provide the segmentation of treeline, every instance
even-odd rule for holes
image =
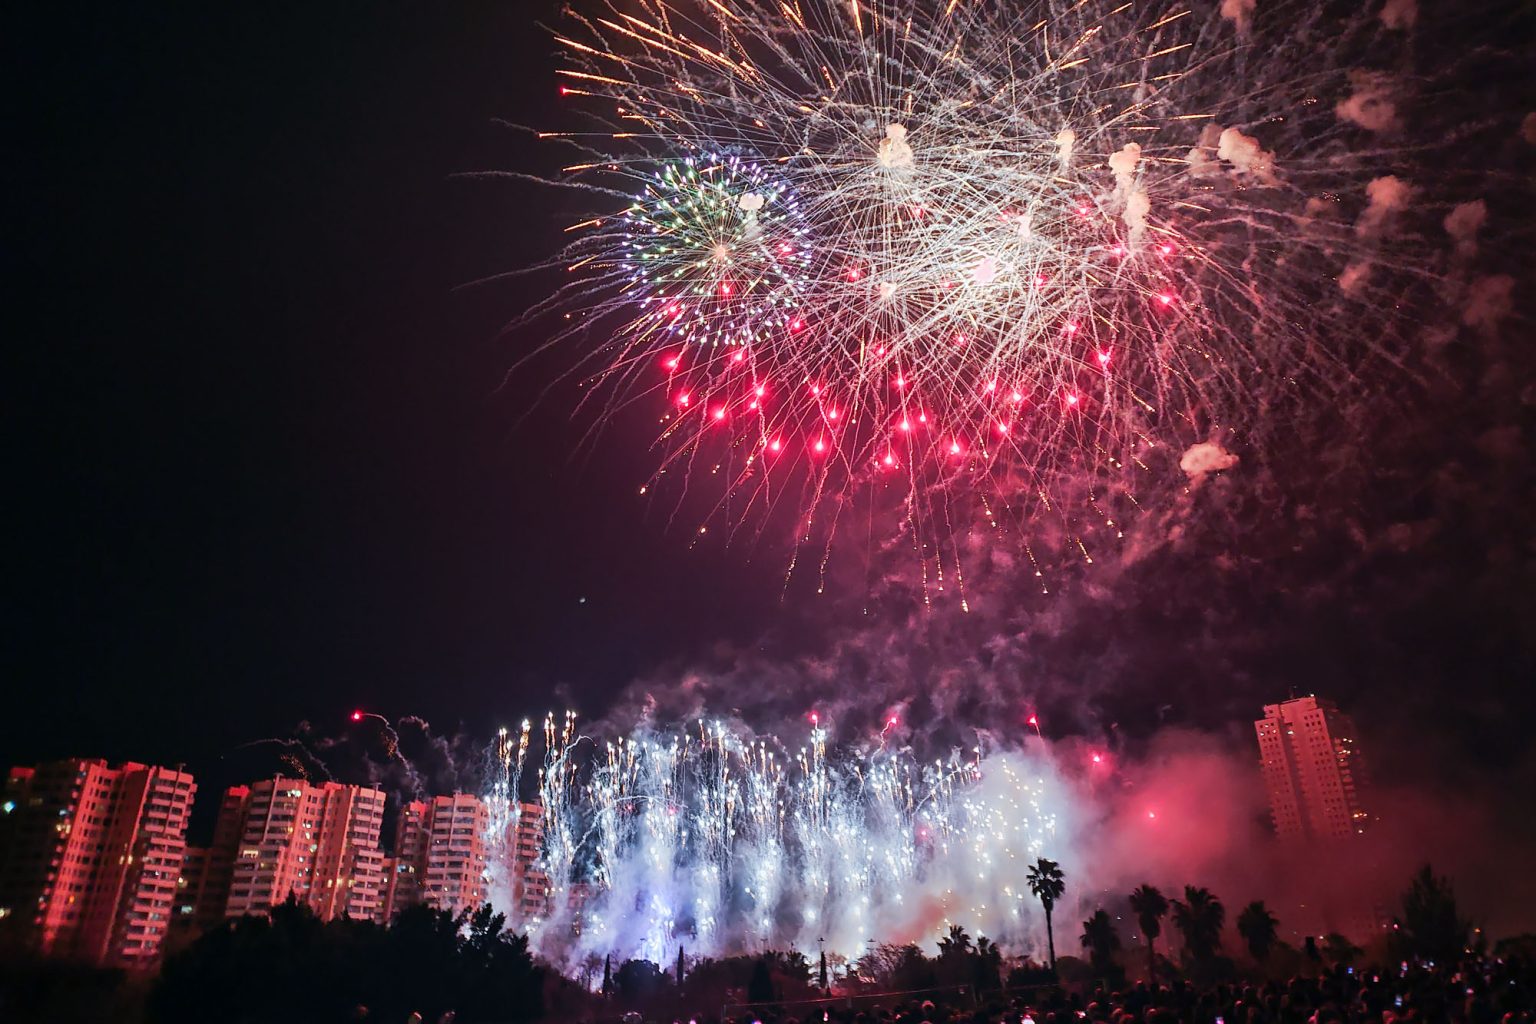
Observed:
[[[455,1021],[532,1021],[543,1016],[546,972],[534,964],[525,936],[506,930],[504,917],[486,906],[464,916],[417,906],[401,912],[389,926],[347,919],[322,922],[304,905],[291,901],[273,908],[270,917],[242,917],[211,931],[168,959],[147,1003],[147,1018],[159,1024],[199,1024],[215,1020],[229,1024],[262,1024],[280,1021],[406,1021],[413,1012],[431,1023],[453,1011]]]
[[[645,960],[627,960],[616,966],[600,958],[590,959],[578,972],[579,981],[625,1007],[679,1008],[733,1002],[759,1003],[808,999],[832,988],[846,994],[966,989],[972,998],[1057,984],[1074,989],[1121,987],[1133,978],[1207,985],[1243,978],[1285,978],[1353,965],[1368,952],[1340,934],[1307,938],[1298,948],[1280,940],[1280,920],[1263,901],[1250,902],[1233,917],[1215,892],[1193,885],[1170,897],[1148,883],[1125,895],[1123,905],[1144,948],[1128,948],[1121,933],[1124,926],[1104,908],[1083,919],[1076,945],[1084,955],[1056,957],[1054,913],[1068,886],[1059,864],[1042,858],[1029,868],[1025,883],[1045,909],[1048,942],[1045,960],[1008,961],[994,942],[951,925],[931,956],[916,944],[877,944],[856,960],[821,956],[815,964],[799,953],[774,953],[684,963],[681,948],[678,963],[665,968]],[[1370,953],[1380,958],[1454,962],[1466,952],[1480,950],[1481,938],[1459,911],[1451,883],[1426,865],[1413,877],[1402,897],[1399,914]],[[1177,938],[1177,958],[1164,954]]]
[[[972,1004],[1015,991],[1060,985],[1070,990],[1113,989],[1138,978],[1203,986],[1239,978],[1287,978],[1353,963],[1365,954],[1341,935],[1293,948],[1279,939],[1280,920],[1259,900],[1230,915],[1218,895],[1193,885],[1172,896],[1143,884],[1107,909],[1097,909],[1084,920],[1074,945],[1084,955],[1009,961],[994,942],[951,926],[930,955],[914,944],[877,944],[852,961],[834,954],[783,952],[695,959],[680,945],[667,965],[594,956],[570,967],[575,981],[533,961],[526,937],[506,930],[504,918],[487,907],[459,916],[418,906],[400,914],[390,926],[346,919],[324,922],[293,900],[274,908],[270,917],[246,917],[224,923],[169,956],[156,980],[12,955],[0,957],[0,1021],[148,1021],[152,1024],[380,1021],[401,1024],[415,1014],[432,1024],[451,1014],[455,1024],[607,1018],[635,1008],[683,1019],[726,1004],[792,1002],[835,991],[845,995],[948,990]],[[1451,884],[1426,866],[1409,883],[1395,921],[1370,957],[1452,963],[1481,942],[1458,908]],[[1054,912],[1068,885],[1058,864],[1040,860],[1024,880],[1048,912],[1050,954],[1056,950]],[[1141,946],[1125,941],[1133,926]]]

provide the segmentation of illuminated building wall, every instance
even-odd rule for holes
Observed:
[[[263,781],[229,791],[221,817],[243,818],[230,876],[226,915],[264,914],[292,894],[325,921],[342,916],[375,919],[380,916],[384,882],[384,855],[378,844],[386,796],[378,789],[329,782],[319,785],[281,777]]]
[[[7,777],[0,823],[0,927],[39,952],[93,963],[134,968],[152,966],[158,961],[178,896],[185,846],[185,829],[196,787],[192,776],[184,771],[129,763],[113,768],[101,759],[74,759],[12,769]]]
[[[1363,832],[1369,819],[1360,799],[1361,767],[1354,723],[1331,702],[1310,696],[1265,706],[1263,718],[1255,722],[1264,780],[1268,791],[1275,830],[1281,837],[1291,839],[1338,838]]]
[[[406,803],[398,821],[391,897],[385,908],[385,917],[418,903],[454,913],[476,909],[487,901],[486,885],[488,810],[484,800],[470,794],[457,794]]]

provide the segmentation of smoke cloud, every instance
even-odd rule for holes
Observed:
[[[1416,24],[1418,17],[1418,9],[1416,0],[1387,0],[1380,13],[1380,19],[1387,28],[1395,30],[1409,30]]]
[[[1379,72],[1358,70],[1350,73],[1349,78],[1353,94],[1336,104],[1335,113],[1340,119],[1375,133],[1394,132],[1401,127],[1396,100],[1396,84],[1392,76]]]
[[[1188,448],[1181,457],[1179,466],[1189,479],[1192,486],[1198,486],[1208,474],[1227,470],[1237,465],[1239,458],[1215,442],[1202,442]]]
[[[1487,206],[1482,200],[1475,200],[1457,205],[1444,219],[1443,226],[1455,243],[1455,251],[1458,259],[1469,260],[1477,255],[1477,236],[1487,218]]]
[[[1500,274],[1480,277],[1471,284],[1462,314],[1462,323],[1487,333],[1493,333],[1504,319],[1510,315],[1513,309],[1513,291],[1515,282],[1513,276]]]
[[[1250,176],[1265,184],[1273,185],[1277,182],[1273,172],[1274,154],[1263,149],[1256,138],[1246,135],[1236,128],[1228,128],[1220,132],[1216,155],[1222,160],[1232,164],[1236,173]]]
[[[1413,195],[1413,189],[1411,185],[1395,176],[1388,175],[1374,179],[1366,185],[1368,204],[1355,223],[1356,234],[1362,237],[1371,237],[1382,233],[1390,224],[1394,216],[1408,207]]]
[[[1251,17],[1256,6],[1256,0],[1223,0],[1219,11],[1223,18],[1233,22],[1238,32],[1243,35],[1247,32]]]

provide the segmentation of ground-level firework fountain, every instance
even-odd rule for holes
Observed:
[[[1013,946],[1029,944],[1038,923],[1024,880],[1027,863],[1052,852],[1063,795],[1048,769],[1017,753],[988,753],[978,748],[923,763],[878,741],[860,751],[828,751],[828,731],[813,718],[805,746],[791,750],[775,739],[749,737],[718,723],[702,721],[672,735],[646,731],[608,741],[582,736],[569,712],[563,721],[548,717],[536,786],[545,814],[541,868],[551,887],[548,915],[523,922],[547,957],[569,963],[591,952],[663,961],[681,945],[706,955],[785,948],[859,955],[871,941],[925,941],[951,921]],[[498,834],[513,822],[531,740],[527,722],[518,740],[505,739],[492,797]]]

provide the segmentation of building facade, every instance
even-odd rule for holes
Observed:
[[[394,858],[383,915],[386,920],[407,907],[421,904],[456,914],[475,909],[488,901],[487,873],[489,813],[485,801],[471,794],[455,794],[424,801],[410,801],[402,807],[397,827]]]
[[[228,892],[222,916],[261,915],[293,896],[326,921],[342,916],[375,920],[381,915],[384,886],[384,855],[379,842],[385,802],[382,790],[329,782],[317,785],[280,777],[227,791],[205,875],[203,905],[211,915],[224,883],[214,875],[223,870],[219,839],[238,834],[228,874]]]
[[[1330,701],[1309,696],[1265,706],[1264,717],[1255,722],[1263,776],[1269,797],[1276,834],[1287,839],[1345,838],[1365,831],[1369,817],[1362,804],[1363,771],[1353,722]]]
[[[544,834],[543,805],[536,803],[518,803],[508,828],[508,844],[511,856],[512,908],[516,923],[524,924],[532,920],[544,918],[550,914],[551,889],[548,878],[539,863],[541,857]]]
[[[192,775],[180,770],[129,763],[113,768],[101,759],[74,759],[11,769],[7,777],[0,826],[0,928],[39,953],[111,966],[142,968],[157,964],[180,893],[187,822],[196,788]]]

